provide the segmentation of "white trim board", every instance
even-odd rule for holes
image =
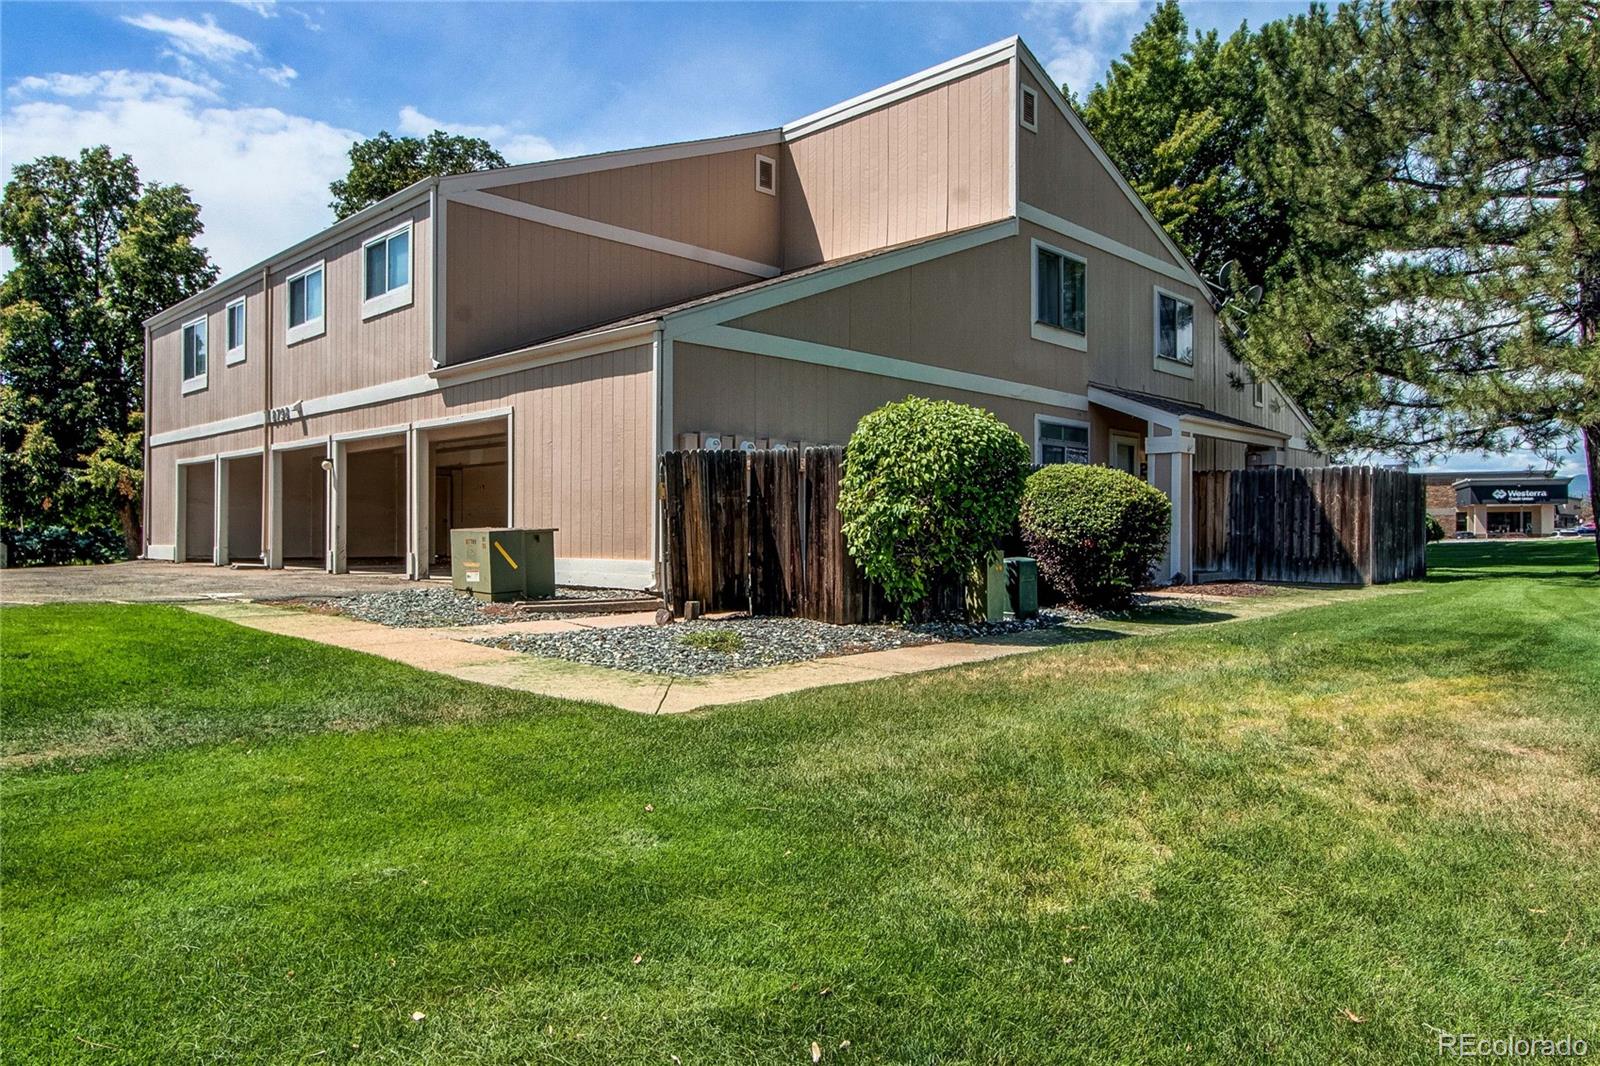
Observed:
[[[152,543],[146,546],[144,558],[148,560],[167,561],[176,561],[176,544],[158,544]]]
[[[641,560],[573,557],[565,558],[558,556],[555,560],[555,576],[558,584],[605,588],[617,588],[635,590],[646,590],[654,587],[654,563],[650,560]]]
[[[1197,288],[1203,300],[1209,292],[1201,283],[1180,268],[1157,257],[1120,242],[1030,204],[1022,203],[1018,205],[1018,216],[1023,220],[1158,273],[1174,281]]]
[[[1058,408],[1084,409],[1089,399],[1084,395],[849,349],[719,325],[714,325],[677,339],[683,342],[829,367],[962,391],[1044,404]]]
[[[593,237],[695,261],[762,278],[777,277],[781,272],[780,268],[718,251],[558,211],[491,193],[472,191],[465,191],[452,196],[449,201]]]
[[[478,190],[694,157],[732,152],[781,144],[783,137],[781,129],[761,131],[552,160],[441,178],[441,188],[452,194],[459,190]]]
[[[808,273],[780,279],[770,285],[720,298],[664,316],[670,336],[682,338],[702,326],[722,323],[925,262],[962,252],[1016,235],[1019,225],[1015,218],[1007,218],[978,228]]]
[[[785,140],[795,140],[863,114],[1009,60],[1015,52],[1019,39],[1013,36],[885,85],[785,124],[782,131]]]

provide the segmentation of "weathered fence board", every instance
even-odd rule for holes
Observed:
[[[1194,475],[1196,571],[1218,573],[1241,580],[1341,584],[1383,583],[1420,578],[1425,574],[1424,486],[1421,476],[1364,467],[1330,467],[1322,468],[1275,468],[1203,472]]]
[[[666,602],[680,615],[687,601],[699,600],[706,610],[748,610],[757,615],[794,616],[841,624],[881,619],[885,609],[882,593],[861,573],[846,549],[837,502],[843,465],[843,448],[811,448],[804,451],[670,452],[661,456],[660,477]]]

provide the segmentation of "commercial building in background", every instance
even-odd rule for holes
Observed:
[[[1107,463],[1146,478],[1169,496],[1175,514],[1164,575],[1193,574],[1194,471],[1266,465],[1320,465],[1304,414],[1270,382],[1250,382],[1222,341],[1214,293],[1103,152],[1029,50],[1013,37],[771,130],[424,180],[147,320],[146,557],[324,567],[385,566],[418,579],[448,563],[451,528],[504,525],[555,529],[559,582],[648,588],[660,564],[655,484],[658,455],[673,448],[844,444],[863,413],[912,393],[987,407],[1027,439],[1038,462]]]
[[[1426,475],[1428,512],[1439,521],[1448,536],[1457,535],[1480,537],[1515,536],[1547,536],[1580,523],[1580,501],[1569,498],[1570,477],[1545,476],[1525,471],[1431,473]]]

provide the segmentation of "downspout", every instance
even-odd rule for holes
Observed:
[[[263,421],[261,519],[261,562],[270,568],[274,560],[270,558],[272,543],[271,507],[272,429],[271,417],[273,348],[272,325],[272,292],[270,284],[270,266],[263,266],[261,275],[264,336],[263,369]]]

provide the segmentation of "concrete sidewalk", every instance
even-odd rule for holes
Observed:
[[[640,614],[625,614],[441,629],[393,628],[337,616],[240,601],[187,604],[189,610],[259,630],[381,656],[413,667],[476,682],[570,700],[604,703],[639,713],[682,713],[709,706],[736,703],[825,686],[894,677],[1021,654],[1052,646],[1114,635],[1095,626],[1032,632],[974,642],[947,642],[858,654],[699,678],[671,678],[543,658],[471,643],[470,637],[516,633],[544,633],[641,624]]]

